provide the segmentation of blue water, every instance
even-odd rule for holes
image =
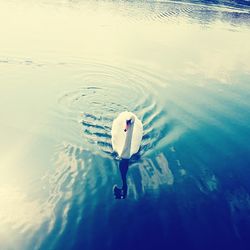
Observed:
[[[229,249],[246,250],[250,248],[250,124],[250,16],[249,1],[65,1],[35,1],[0,1],[0,172],[0,249],[16,250],[79,249],[93,250],[154,249]],[[128,163],[123,165],[111,148],[111,128],[113,119],[124,110],[132,111],[142,120],[144,133],[140,150]],[[127,178],[127,198],[115,199],[112,186],[122,187],[122,173]]]

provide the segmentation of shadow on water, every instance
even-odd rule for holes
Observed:
[[[127,191],[128,187],[127,182],[127,175],[129,164],[129,160],[127,159],[122,159],[119,163],[119,168],[122,181],[122,188],[118,188],[116,184],[113,189],[115,199],[125,199],[127,196]]]

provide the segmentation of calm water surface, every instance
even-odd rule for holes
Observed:
[[[0,172],[0,249],[47,249],[111,249],[229,249],[246,250],[250,244],[250,124],[250,10],[246,1],[235,1],[230,7],[227,1],[208,5],[206,1],[193,3],[140,1],[31,1],[3,1],[0,5]],[[113,119],[124,110],[131,110],[143,121],[144,133],[140,151],[130,162],[127,176],[128,190],[127,198],[123,200],[114,199],[112,187],[116,184],[120,186],[119,160],[112,151],[110,130]]]

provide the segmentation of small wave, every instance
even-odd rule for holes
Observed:
[[[41,62],[29,59],[30,58],[22,58],[10,57],[6,57],[0,56],[0,64],[17,65],[22,66],[39,67],[44,66],[45,64],[45,62]]]
[[[165,123],[166,113],[159,105],[150,86],[154,80],[158,83],[159,77],[150,73],[150,81],[148,78],[148,74],[132,67],[125,70],[105,64],[93,64],[91,67],[92,77],[86,72],[88,76],[87,84],[84,75],[82,81],[86,83],[77,90],[73,90],[63,94],[58,100],[63,113],[62,117],[70,117],[75,120],[79,116],[83,135],[87,142],[91,144],[95,144],[101,151],[106,153],[112,157],[111,132],[112,122],[120,112],[127,110],[136,114],[143,124],[144,132],[140,153],[141,155],[149,151],[164,137],[167,132]],[[102,77],[109,74],[108,78]]]
[[[208,24],[217,20],[220,20],[234,24],[249,24],[250,16],[249,10],[246,8],[236,8],[232,6],[212,5],[204,5],[200,3],[186,3],[177,2],[171,1],[173,2],[166,2],[154,3],[154,8],[150,8],[150,4],[143,7],[137,6],[143,10],[144,15],[140,14],[140,18],[134,19],[136,20],[140,19],[144,19],[152,21],[167,22],[169,21],[174,22],[178,22],[182,19],[192,22],[194,20],[199,23],[204,24]],[[132,15],[129,17],[133,19]]]
[[[70,227],[71,232],[77,230],[80,222],[82,220],[84,204],[89,203],[90,196],[96,192],[102,185],[102,181],[107,183],[107,174],[101,173],[105,168],[93,168],[93,162],[94,160],[98,162],[98,156],[94,155],[90,152],[77,145],[65,142],[54,149],[56,150],[53,160],[56,171],[49,171],[43,179],[44,183],[47,183],[50,192],[47,201],[43,207],[43,211],[50,211],[50,217],[43,224],[40,229],[41,233],[37,233],[36,245],[32,249],[45,249],[52,248],[56,245],[58,240],[68,229]],[[50,239],[48,241],[43,239]],[[72,224],[72,218],[74,223]]]

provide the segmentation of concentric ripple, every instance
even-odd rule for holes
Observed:
[[[142,120],[144,131],[140,154],[146,153],[164,137],[164,119],[163,119],[165,111],[158,104],[152,90],[147,84],[153,80],[157,84],[157,77],[150,75],[149,79],[147,75],[139,75],[134,69],[128,70],[124,70],[107,65],[99,64],[95,64],[90,71],[80,73],[78,78],[84,85],[78,89],[70,91],[60,96],[58,103],[63,107],[64,117],[75,120],[80,119],[80,123],[82,127],[83,139],[90,144],[96,144],[100,150],[110,156],[114,156],[111,144],[111,130],[112,122],[119,113],[127,110],[133,112]]]

